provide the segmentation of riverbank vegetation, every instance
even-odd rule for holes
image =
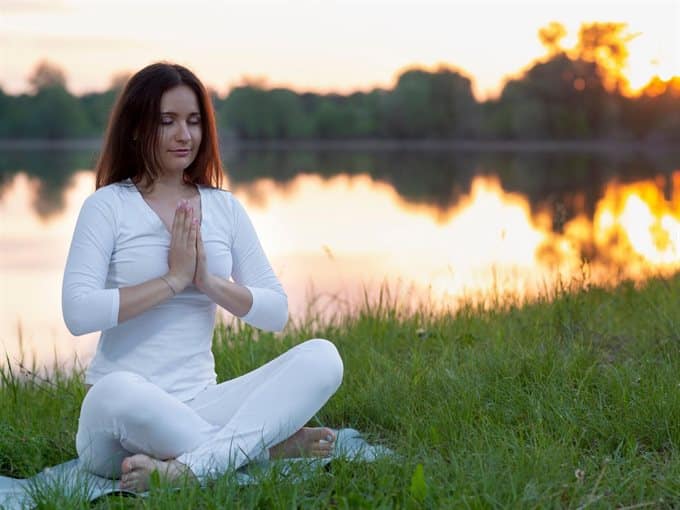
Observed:
[[[223,97],[213,91],[212,96],[222,137],[244,140],[413,139],[498,140],[613,140],[667,143],[680,141],[680,76],[666,81],[654,77],[642,91],[631,92],[623,75],[628,55],[626,45],[633,37],[622,23],[591,23],[582,25],[574,48],[565,48],[560,44],[567,32],[559,23],[552,23],[538,32],[547,53],[506,82],[498,98],[479,102],[473,95],[472,78],[454,67],[443,66],[433,71],[415,67],[401,71],[392,89],[382,88],[348,94],[323,94],[268,87],[266,83],[251,80],[234,87]],[[114,77],[109,90],[74,96],[68,91],[64,72],[52,63],[42,62],[30,78],[32,93],[15,96],[0,92],[0,138],[19,139],[63,139],[101,137],[115,98],[128,78],[125,74]]]
[[[494,309],[463,307],[451,313],[432,314],[427,307],[407,311],[387,295],[349,315],[292,324],[278,337],[238,325],[220,325],[215,329],[214,350],[220,380],[234,377],[256,367],[304,339],[320,336],[334,340],[345,362],[344,383],[313,423],[359,429],[373,442],[390,446],[398,455],[372,463],[335,462],[302,484],[278,477],[257,486],[239,488],[229,474],[214,481],[209,491],[192,488],[170,493],[159,485],[146,500],[112,497],[97,504],[97,508],[483,508],[676,508],[680,497],[680,277],[652,280],[640,287],[627,282],[608,290],[580,282],[560,285],[530,305],[499,299]],[[4,367],[0,394],[0,474],[24,478],[75,456],[74,441],[79,407],[84,394],[81,373],[55,373],[46,378],[34,370]],[[88,508],[84,502],[50,493],[41,508]]]

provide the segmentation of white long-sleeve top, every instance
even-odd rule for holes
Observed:
[[[140,374],[183,401],[191,399],[207,386],[216,383],[211,343],[215,320],[216,305],[192,285],[173,297],[122,323],[118,323],[119,303],[119,288],[139,284],[166,274],[171,235],[159,217],[146,202],[130,179],[100,188],[87,198],[79,214],[67,260],[62,286],[62,309],[65,323],[73,335],[102,331],[95,355],[86,372],[86,383],[91,384],[112,371],[125,370]],[[242,206],[230,192],[199,185],[201,204],[201,232],[210,273],[246,286],[254,297],[251,309],[241,320],[261,329],[277,331],[282,329],[288,318],[287,298],[264,253],[252,224]]]

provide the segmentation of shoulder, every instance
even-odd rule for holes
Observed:
[[[120,182],[107,185],[100,188],[86,198],[81,210],[81,214],[95,214],[109,216],[114,219],[118,216],[123,209],[122,205],[130,191],[129,185],[124,182]]]
[[[134,189],[134,184],[122,181],[103,186],[98,189],[87,198],[88,201],[104,203],[120,201]]]
[[[238,201],[234,196],[232,192],[218,188],[203,186],[201,188],[202,196],[208,197],[209,200],[207,206],[216,212],[225,214],[232,216],[239,211],[236,210],[242,207]]]

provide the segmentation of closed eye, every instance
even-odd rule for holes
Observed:
[[[175,116],[166,115],[162,115],[160,120],[161,125],[171,125],[174,121]],[[201,117],[196,114],[189,117],[187,123],[191,125],[201,125]]]

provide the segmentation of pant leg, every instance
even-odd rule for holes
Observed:
[[[253,459],[268,455],[268,448],[288,438],[305,425],[335,392],[341,383],[343,372],[342,362],[335,346],[326,339],[313,339],[300,344],[263,366],[243,376],[210,388],[187,404],[209,422],[223,424],[220,430],[195,449],[179,456],[177,460],[187,465],[198,476],[205,476],[212,473],[220,473],[230,468],[237,468]]]
[[[114,372],[100,379],[90,390],[83,401],[76,442],[78,454],[89,470],[101,476],[116,478],[120,476],[121,461],[133,453],[143,453],[158,459],[176,458],[200,477],[238,467],[269,452],[268,448],[288,438],[300,428],[317,412],[336,390],[342,379],[342,362],[333,344],[325,340],[316,339],[300,344],[269,363],[237,379],[207,389],[204,394],[184,404],[138,374],[127,372]]]
[[[80,458],[88,469],[97,475],[114,478],[119,478],[122,459],[132,454],[143,453],[158,459],[169,459],[192,450],[215,434],[221,428],[205,421],[189,407],[143,377],[131,372],[120,371],[108,374],[95,383],[83,400],[76,439],[76,448]]]
[[[342,377],[343,367],[339,354],[331,342],[321,339],[316,339],[307,341],[296,346],[263,365],[243,375],[207,388],[194,398],[185,403],[205,420],[212,424],[227,425],[239,409],[262,384],[267,382],[303,351],[316,350],[314,362],[326,366],[329,371],[328,375],[338,377],[338,387]],[[308,384],[315,385],[314,381],[310,379]]]

